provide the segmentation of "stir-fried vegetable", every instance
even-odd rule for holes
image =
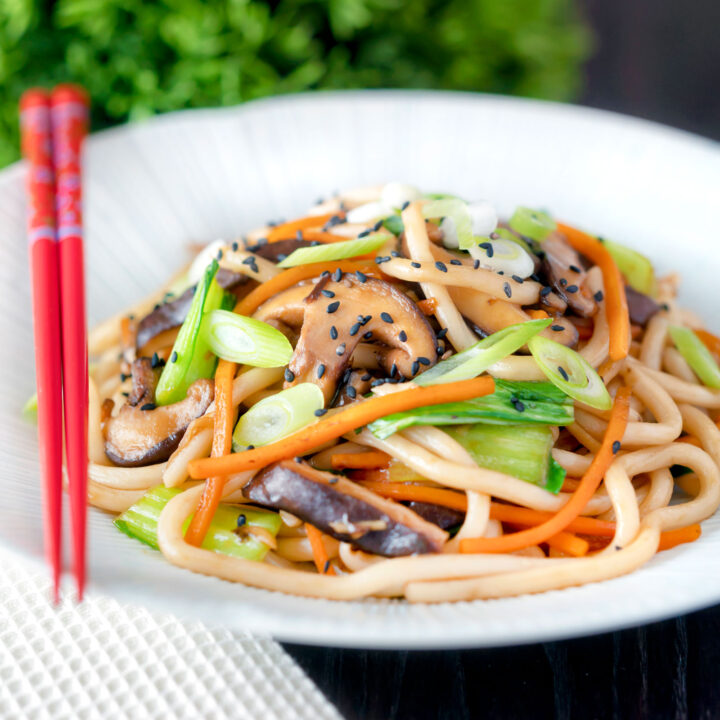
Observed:
[[[359,238],[311,247],[298,248],[278,264],[279,267],[287,268],[314,263],[347,259],[375,251],[392,237],[388,234],[377,234]]]
[[[551,382],[562,391],[571,397],[590,406],[603,410],[609,409],[612,405],[612,400],[601,378],[588,362],[575,351],[545,337],[535,336],[528,342],[528,346],[539,367]]]
[[[383,439],[406,428],[417,425],[433,425],[438,426],[476,423],[500,425],[568,425],[574,421],[573,400],[550,383],[496,380],[494,394],[455,403],[448,403],[420,408],[383,417],[367,426],[377,438]]]
[[[713,388],[720,388],[720,368],[707,347],[691,329],[678,326],[670,326],[668,330],[674,344],[695,373],[706,386]]]
[[[549,214],[542,211],[532,209],[520,206],[514,212],[508,223],[511,228],[522,235],[537,241],[543,241],[550,233],[556,229],[556,224]]]
[[[188,314],[180,329],[169,360],[163,369],[156,391],[156,401],[158,405],[166,405],[181,401],[186,395],[188,388],[195,380],[212,377],[218,359],[211,350],[207,339],[201,329],[206,318],[213,310],[232,307],[234,300],[214,281],[219,265],[214,259],[207,268],[201,281],[197,286]]]
[[[404,225],[401,216],[398,214],[394,214],[387,217],[383,219],[383,227],[393,234],[393,235],[398,236],[404,231]]]
[[[551,492],[557,493],[563,484],[565,472],[552,458],[550,454],[553,443],[553,436],[549,427],[521,425],[491,426],[475,424],[446,428],[446,432],[456,440],[465,448],[480,467],[505,473],[545,488]]]
[[[203,324],[203,332],[210,348],[215,355],[229,361],[259,367],[280,367],[286,365],[292,357],[293,349],[286,336],[269,324],[253,318],[239,315],[231,311],[223,310],[215,310],[208,314]]]
[[[657,294],[657,286],[653,266],[647,257],[632,249],[610,240],[603,239],[603,244],[611,254],[620,271],[629,285],[636,290],[652,297]]]
[[[442,228],[449,246],[458,247],[462,249],[468,249],[474,245],[471,217],[466,203],[461,200],[452,198],[437,200],[432,200],[425,203],[422,209],[423,218],[434,219],[444,218]]]
[[[239,420],[233,434],[233,447],[236,452],[244,450],[249,446],[260,446],[275,442],[288,435],[312,423],[317,421],[317,412],[323,408],[324,400],[322,390],[314,383],[301,383],[259,401],[251,407]]]
[[[205,549],[232,556],[257,561],[263,560],[269,548],[259,537],[263,535],[276,536],[280,528],[282,521],[278,514],[264,510],[237,507],[227,504],[221,504],[216,511],[202,545]],[[149,489],[141,500],[117,517],[114,522],[115,526],[128,535],[137,539],[155,549],[159,549],[157,531],[159,517],[166,504],[174,497],[182,491],[177,488],[169,488],[160,486]],[[252,534],[253,527],[259,530],[257,536]],[[191,523],[191,517],[185,521],[185,528]]]
[[[532,338],[551,324],[553,320],[549,319],[539,319],[511,325],[479,341],[464,351],[455,354],[414,378],[415,383],[422,386],[459,381],[478,376],[492,365],[518,350]]]
[[[469,250],[471,256],[480,262],[480,266],[497,272],[501,272],[507,275],[524,279],[530,276],[534,271],[534,263],[531,257],[519,243],[501,237],[493,239],[483,238],[479,239]]]

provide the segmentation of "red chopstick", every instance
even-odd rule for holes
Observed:
[[[27,161],[28,237],[31,275],[37,386],[39,458],[43,480],[44,502],[44,543],[47,560],[52,570],[54,601],[58,601],[61,564],[62,462],[62,427],[61,362],[58,254],[55,227],[54,186],[51,145],[50,102],[48,94],[43,89],[31,89],[24,94],[20,103],[20,118],[23,154]]]
[[[69,85],[58,85],[53,91],[51,97],[51,114],[53,159],[56,181],[55,203],[59,257],[63,370],[63,387],[66,458],[70,500],[74,570],[79,601],[83,597],[86,573],[87,459],[88,371],[82,216],[81,150],[88,128],[88,97],[80,87]]]

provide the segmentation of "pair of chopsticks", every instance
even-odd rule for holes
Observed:
[[[20,101],[20,118],[22,150],[28,165],[26,187],[28,207],[28,232],[36,361],[39,455],[44,491],[43,512],[45,551],[53,576],[54,600],[58,602],[62,562],[63,409],[64,413],[65,450],[71,510],[73,562],[79,600],[83,596],[86,570],[85,551],[87,503],[87,439],[88,371],[81,203],[82,194],[80,157],[82,145],[88,129],[88,97],[80,87],[60,84],[51,93],[37,88],[25,92]]]

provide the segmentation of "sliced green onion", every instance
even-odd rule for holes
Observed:
[[[691,329],[679,326],[669,326],[668,331],[677,349],[695,373],[706,386],[716,389],[720,388],[720,368],[709,350]]]
[[[214,310],[207,317],[203,325],[203,332],[213,353],[219,357],[229,361],[259,367],[280,367],[289,363],[293,353],[293,348],[285,335],[267,323],[226,310]]]
[[[511,228],[522,235],[537,241],[543,241],[550,233],[556,229],[556,224],[552,218],[545,212],[520,206],[516,209],[508,223]]]
[[[530,245],[524,239],[507,228],[499,227],[494,232],[495,234],[504,239],[515,243],[524,249],[531,257],[534,255],[534,251]]]
[[[531,257],[518,243],[502,238],[475,238],[477,244],[473,245],[469,250],[470,255],[480,262],[480,266],[497,272],[501,271],[505,274],[510,276],[514,275],[524,279],[530,276],[534,271],[534,263]],[[488,249],[489,245],[492,249]]]
[[[240,417],[233,434],[233,448],[235,452],[243,451],[249,446],[262,446],[278,440],[316,421],[316,412],[324,407],[323,393],[318,386],[312,383],[301,383],[259,401]]]
[[[527,321],[509,326],[481,340],[469,348],[446,359],[416,377],[413,381],[420,386],[472,379],[486,370],[492,365],[510,355],[526,344],[528,340],[553,323],[551,318]]]
[[[465,425],[446,429],[446,431],[466,449],[479,466],[513,476],[544,488],[555,494],[559,491],[564,479],[564,471],[551,463],[551,450],[554,441],[552,432],[549,427],[535,426],[505,426]]]
[[[26,402],[22,409],[22,414],[25,419],[31,422],[37,422],[38,400],[37,393],[34,393]]]
[[[457,239],[458,246],[462,249],[468,249],[474,244],[471,217],[467,205],[464,201],[453,198],[434,200],[425,203],[423,207],[423,216],[427,219],[433,219],[444,218],[443,226],[448,246],[454,247],[454,239]]]
[[[214,259],[208,266],[202,279],[198,284],[187,316],[180,329],[174,345],[170,360],[163,369],[156,391],[156,401],[158,405],[166,405],[178,402],[185,398],[189,386],[198,379],[211,377],[216,366],[217,358],[212,352],[201,328],[205,318],[214,310],[233,304],[233,298],[220,287],[214,279],[219,265]]]
[[[216,510],[202,545],[204,549],[232,556],[262,562],[270,547],[249,532],[240,534],[234,531],[243,526],[261,528],[276,537],[282,523],[279,515],[270,511],[233,506],[223,503]],[[135,504],[116,518],[114,522],[115,526],[123,532],[155,549],[159,549],[157,529],[160,514],[168,502],[183,490],[158,486],[151,489]],[[184,522],[183,533],[187,528],[191,521],[192,515]]]
[[[574,399],[601,410],[608,410],[612,405],[612,400],[600,376],[584,358],[573,350],[545,337],[535,336],[528,342],[528,346],[539,367],[551,382],[561,390]]]
[[[393,234],[393,235],[398,236],[404,231],[404,226],[401,216],[396,214],[394,214],[387,217],[383,219],[383,227]]]
[[[367,426],[378,438],[384,439],[411,426],[441,426],[477,423],[499,425],[550,425],[565,426],[574,422],[574,407],[572,399],[549,382],[513,381],[496,380],[494,394],[465,401],[418,408],[412,410],[388,415],[371,423]]]
[[[358,256],[377,250],[392,237],[388,234],[376,234],[370,236],[309,247],[299,248],[294,251],[277,265],[285,268],[314,263],[340,260]]]
[[[603,243],[612,256],[628,284],[636,290],[652,297],[656,296],[657,288],[656,280],[652,263],[647,257],[636,251],[618,243],[603,238]]]

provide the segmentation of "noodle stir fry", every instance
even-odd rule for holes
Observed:
[[[637,569],[659,552],[698,539],[703,521],[720,505],[720,367],[720,340],[704,330],[701,319],[676,305],[677,277],[656,278],[650,260],[635,251],[564,224],[545,213],[520,206],[507,221],[499,221],[492,204],[423,193],[409,185],[391,183],[318,202],[303,218],[264,227],[235,242],[211,242],[167,287],[96,328],[90,335],[89,502],[116,514],[117,528],[160,551],[174,565],[228,580],[298,595],[344,600],[373,596],[404,597],[413,602],[438,602],[509,596],[605,580]]]

